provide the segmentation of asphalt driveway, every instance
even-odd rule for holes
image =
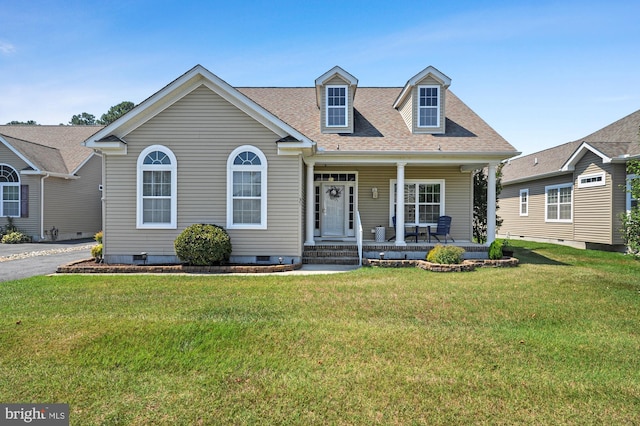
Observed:
[[[26,278],[33,276],[50,274],[55,273],[58,266],[74,261],[91,258],[90,248],[97,243],[92,239],[85,239],[48,243],[0,244],[0,282]]]

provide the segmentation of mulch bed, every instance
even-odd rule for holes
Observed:
[[[156,273],[160,274],[175,273],[212,274],[237,273],[267,273],[291,271],[302,268],[302,264],[268,265],[231,265],[209,266],[192,266],[177,264],[153,265],[106,264],[104,263],[96,263],[94,259],[87,259],[79,261],[73,262],[58,267],[56,273],[100,273],[104,274],[115,273],[119,274],[132,273]]]

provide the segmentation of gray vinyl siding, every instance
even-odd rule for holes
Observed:
[[[40,240],[40,182],[41,176],[35,175],[26,175],[20,174],[20,184],[29,186],[28,217],[17,217],[13,218],[13,223],[20,231],[36,240]],[[0,164],[6,164],[14,168],[19,174],[21,170],[28,168],[28,164],[19,157],[2,143],[0,143]],[[0,226],[7,225],[7,217],[0,217]]]
[[[563,222],[546,222],[545,198],[546,200],[545,186],[573,183],[573,174],[569,174],[541,180],[525,182],[509,185],[504,185],[499,198],[499,209],[497,213],[504,221],[498,232],[502,235],[508,234],[515,237],[570,241],[574,239],[574,224]],[[519,216],[520,189],[529,189],[529,216]],[[574,217],[575,215],[575,186],[574,188]]]
[[[201,86],[123,138],[127,142],[128,152],[126,156],[110,156],[106,157],[107,171],[105,186],[106,210],[108,214],[105,220],[105,257],[123,256],[146,252],[151,256],[175,256],[173,241],[183,229],[194,223],[211,223],[226,227],[227,203],[227,159],[232,151],[241,145],[251,145],[261,150],[267,158],[268,165],[267,212],[267,230],[248,230],[228,229],[233,249],[232,256],[301,256],[302,224],[301,158],[297,156],[278,156],[276,142],[279,137],[206,87]],[[177,160],[177,229],[136,229],[136,167],[138,156],[143,149],[154,144],[162,145],[172,150]]]
[[[320,112],[320,124],[322,133],[353,133],[354,125],[353,103],[354,99],[354,88],[349,85],[350,84],[337,75],[325,82],[321,89]],[[331,85],[347,85],[347,122],[348,126],[344,127],[326,127],[326,87]]]
[[[50,177],[44,181],[45,195],[44,222],[44,230],[49,231],[55,227],[58,231],[57,239],[62,240],[93,237],[96,232],[101,230],[102,223],[101,198],[102,194],[99,190],[102,178],[101,168],[103,163],[101,157],[94,155],[77,173],[78,179],[67,179]]]
[[[605,244],[613,244],[613,208],[612,204],[613,190],[613,185],[611,172],[612,164],[603,164],[601,158],[588,151],[578,163],[575,168],[574,197],[574,237],[575,241]],[[579,187],[579,176],[587,174],[595,174],[605,172],[605,186]]]
[[[446,91],[440,83],[431,76],[428,76],[416,84],[412,90],[412,94],[411,97],[413,106],[412,111],[413,118],[412,120],[414,133],[425,133],[438,134],[445,133],[445,120],[446,98]],[[419,85],[438,85],[440,93],[440,116],[439,118],[440,126],[436,128],[428,128],[418,127],[419,122],[418,117],[419,95]]]
[[[322,173],[334,171],[347,172],[356,172],[358,176],[358,207],[361,217],[363,229],[363,236],[366,241],[374,238],[370,230],[381,225],[386,227],[386,234],[388,238],[394,235],[393,225],[390,221],[390,201],[391,181],[397,178],[397,168],[393,166],[378,166],[374,167],[358,166],[353,168],[317,167],[313,172]],[[460,173],[459,168],[451,167],[421,167],[408,165],[405,169],[405,180],[418,180],[443,179],[445,183],[445,214],[452,216],[452,235],[456,241],[470,241],[472,237],[472,226],[471,222],[472,210],[472,189],[470,173]],[[378,199],[373,199],[371,191],[374,186],[378,189]]]
[[[408,95],[404,100],[402,104],[400,104],[398,110],[407,126],[410,131],[413,131],[414,116],[413,105],[413,101],[412,103],[413,97]]]

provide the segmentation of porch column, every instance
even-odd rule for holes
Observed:
[[[397,179],[396,202],[396,210],[395,214],[396,218],[396,226],[395,233],[396,231],[395,246],[406,246],[405,237],[405,229],[404,225],[405,221],[404,214],[404,200],[405,196],[404,191],[404,170],[406,163],[397,163]]]
[[[308,162],[306,166],[306,191],[305,214],[305,245],[315,245],[314,234],[314,162]]]
[[[496,228],[496,171],[497,167],[495,163],[490,163],[488,166],[487,193],[487,245],[489,245],[495,240]]]

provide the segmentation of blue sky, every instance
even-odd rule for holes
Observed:
[[[452,78],[451,90],[520,151],[526,154],[578,139],[640,108],[640,1],[440,1],[331,1],[161,1],[19,1],[0,0],[0,122],[35,120],[41,124],[68,123],[72,115],[87,112],[99,117],[111,106],[125,100],[139,103],[197,64],[201,64],[233,86],[312,86],[314,79],[337,64],[358,78],[360,87],[399,86],[430,64]]]

